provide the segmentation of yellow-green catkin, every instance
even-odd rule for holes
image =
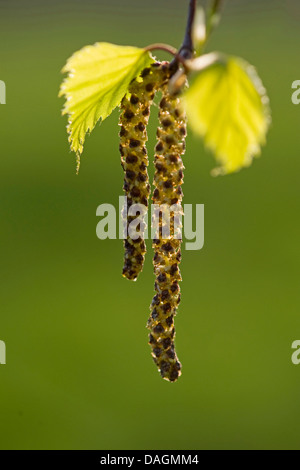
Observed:
[[[168,76],[168,68],[166,64],[157,62],[143,70],[140,77],[132,81],[129,88],[129,91],[123,99],[121,105],[121,111],[119,123],[121,127],[119,135],[120,137],[120,143],[121,163],[125,174],[123,187],[127,200],[127,205],[128,209],[134,204],[141,204],[148,207],[148,201],[151,189],[150,188],[148,173],[147,169],[148,165],[148,158],[146,144],[148,139],[147,134],[147,127],[149,119],[151,106],[156,92],[164,83]],[[123,276],[130,280],[136,280],[143,267],[146,250],[144,235],[145,225],[141,216],[127,218],[127,229],[130,223],[139,217],[141,221],[138,228],[140,236],[135,241],[128,236],[124,241],[125,256],[124,259]],[[127,213],[122,215],[127,217]]]
[[[181,158],[185,151],[186,125],[186,116],[179,96],[170,95],[169,89],[166,84],[163,88],[162,98],[160,105],[159,117],[160,125],[157,132],[157,144],[155,150],[155,168],[153,202],[160,206],[165,205],[170,206],[174,205],[179,210],[171,214],[170,235],[166,240],[161,238],[165,218],[160,219],[159,226],[159,233],[153,241],[154,255],[155,289],[156,293],[151,304],[151,315],[147,324],[150,330],[149,343],[152,349],[152,356],[163,378],[172,382],[176,381],[181,374],[181,365],[176,355],[174,341],[175,335],[174,320],[180,300],[180,291],[179,282],[181,278],[179,266],[181,260],[181,217],[177,221],[178,213],[182,214],[182,189],[184,165]],[[178,229],[180,233],[180,238],[178,238]]]

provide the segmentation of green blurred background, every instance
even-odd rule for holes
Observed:
[[[299,77],[300,6],[298,1],[254,1],[228,0],[222,21],[209,46],[209,50],[217,49],[243,57],[256,66],[271,98],[273,123],[263,155],[250,168],[234,175],[212,178],[209,172],[216,164],[200,142],[190,131],[185,159],[185,203],[205,203],[205,246],[203,251],[182,253],[182,301],[176,323],[178,353],[183,366],[183,375],[175,385],[161,379],[151,359],[145,327],[154,284],[150,243],[144,271],[136,284],[122,279],[122,242],[118,240],[99,241],[96,237],[96,208],[101,202],[117,204],[123,177],[119,159],[116,112],[87,138],[80,175],[76,177],[74,156],[69,152],[65,128],[67,120],[59,115],[63,101],[57,98],[62,66],[72,53],[85,45],[100,41],[141,46],[158,41],[180,46],[184,30],[187,0],[142,1],[134,0],[42,1],[0,0],[0,77],[7,85],[7,105],[0,107],[0,204],[1,228],[0,337],[7,345],[7,365],[0,366],[0,448],[6,449],[300,449],[299,419],[300,366],[291,363],[291,343],[300,337],[299,256],[299,178],[300,170],[299,147],[300,108],[291,103],[291,83]],[[156,117],[152,114],[149,149],[154,146]]]

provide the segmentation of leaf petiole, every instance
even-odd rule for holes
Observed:
[[[154,43],[144,48],[144,50],[150,52],[154,50],[161,50],[166,52],[174,56],[174,57],[177,56],[178,52],[177,49],[169,45],[161,43]]]

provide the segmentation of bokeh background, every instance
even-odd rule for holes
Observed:
[[[234,175],[212,178],[209,172],[216,164],[198,139],[189,132],[184,190],[186,203],[205,203],[205,248],[200,252],[184,251],[182,266],[182,301],[176,322],[178,354],[183,365],[183,375],[175,385],[161,379],[151,359],[145,327],[154,284],[150,243],[144,271],[136,284],[122,279],[122,240],[101,241],[96,238],[96,207],[103,202],[117,204],[123,177],[118,154],[117,111],[87,138],[80,175],[75,176],[75,158],[69,151],[65,129],[66,119],[59,116],[63,101],[57,98],[62,66],[72,53],[85,45],[100,41],[142,46],[159,41],[179,46],[184,32],[187,0],[93,0],[84,1],[0,0],[0,77],[7,85],[7,104],[0,107],[0,253],[0,337],[7,345],[7,365],[0,367],[0,449],[300,449],[300,367],[291,363],[291,343],[300,337],[299,258],[299,240],[300,108],[291,103],[291,83],[299,77],[300,6],[298,0],[228,0],[221,24],[209,45],[209,50],[219,50],[241,56],[256,66],[270,96],[273,114],[273,123],[263,155],[250,168]],[[149,149],[154,147],[156,118],[154,112],[151,119]]]

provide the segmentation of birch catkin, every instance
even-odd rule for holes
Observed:
[[[127,206],[128,210],[133,204],[141,204],[148,207],[148,201],[150,193],[150,187],[148,173],[147,169],[148,165],[148,158],[146,144],[148,138],[146,129],[148,124],[150,113],[150,109],[156,92],[163,84],[167,77],[168,69],[166,65],[157,62],[144,70],[139,78],[134,80],[130,85],[129,92],[123,99],[121,106],[121,111],[119,124],[121,127],[119,135],[120,137],[120,143],[121,163],[125,173],[123,189],[127,198]],[[137,217],[141,220],[138,229],[140,236],[135,240],[131,239],[128,233],[124,243],[125,255],[123,271],[123,276],[131,280],[136,280],[143,267],[146,250],[146,246],[144,240],[144,233],[145,225],[141,216],[132,217],[127,217],[127,213],[122,215],[127,218],[127,231],[130,223],[134,221]]]
[[[170,95],[168,85],[164,85],[163,94],[160,104],[159,119],[160,125],[157,132],[157,140],[155,160],[155,168],[153,202],[162,208],[163,205],[174,206],[179,210],[171,212],[170,235],[166,240],[162,238],[165,218],[164,209],[162,209],[163,215],[159,222],[159,235],[153,240],[154,254],[155,289],[156,293],[151,304],[151,315],[148,322],[148,327],[150,331],[149,340],[152,350],[152,356],[163,378],[173,382],[177,380],[181,373],[181,365],[176,355],[174,343],[175,334],[174,319],[180,299],[180,288],[178,283],[181,279],[179,265],[181,258],[181,222],[177,214],[182,214],[181,202],[183,194],[181,186],[183,182],[183,174],[184,166],[181,158],[185,151],[186,123],[186,117],[181,104],[181,100],[179,96]]]

